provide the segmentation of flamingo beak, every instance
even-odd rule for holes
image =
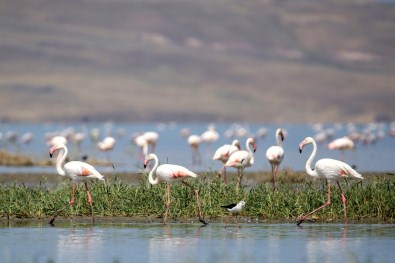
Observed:
[[[302,150],[304,146],[303,141],[301,144],[300,142],[299,148],[299,152],[302,153]]]
[[[56,148],[54,147],[52,147],[49,152],[49,155],[51,159],[53,156],[53,154],[56,150]]]
[[[255,143],[253,145],[253,150],[255,154],[257,147]]]
[[[284,141],[284,137],[285,139],[283,132],[280,133],[281,141]]]

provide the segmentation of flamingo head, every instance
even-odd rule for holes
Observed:
[[[252,144],[253,148],[253,152],[255,153],[257,149],[257,146],[254,139],[251,144]]]
[[[53,146],[52,146],[49,151],[50,158],[52,158],[53,154],[58,150],[60,149],[64,149],[65,147],[65,145],[61,144],[57,144]]]
[[[280,128],[279,135],[281,139],[281,141],[284,141],[285,137],[283,132]]]
[[[306,137],[299,145],[299,152],[301,153],[304,146],[310,144],[314,142],[314,139],[311,137]]]
[[[156,159],[155,158],[155,154],[151,154],[153,153],[150,154],[145,156],[144,163],[144,169],[146,168],[150,160]]]
[[[232,143],[232,145],[236,146],[240,151],[241,148],[239,140],[235,139]]]

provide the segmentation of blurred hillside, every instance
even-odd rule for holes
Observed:
[[[3,0],[0,4],[0,118],[4,121],[69,121],[73,120],[120,121],[253,121],[261,122],[350,121],[360,122],[381,119],[395,119],[395,4],[364,1],[320,1],[194,0],[42,0]]]

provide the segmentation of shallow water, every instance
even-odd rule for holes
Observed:
[[[100,224],[93,227],[89,224],[75,224],[68,223],[51,227],[44,224],[35,224],[0,228],[0,262],[6,263],[11,262],[146,262],[304,262],[393,262],[395,255],[395,225],[359,224],[350,224],[345,227],[341,224],[308,224],[298,227],[294,224],[242,224],[240,228],[235,225],[230,225],[226,228],[221,224],[210,224],[205,227],[195,224],[171,224],[165,226],[161,224]]]

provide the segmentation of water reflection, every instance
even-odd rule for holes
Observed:
[[[193,256],[196,252],[197,245],[199,241],[200,233],[202,229],[201,227],[186,227],[181,229],[179,228],[173,228],[169,225],[165,225],[162,235],[154,237],[149,240],[149,262],[159,262],[165,260],[170,260],[175,257],[176,258],[182,255],[187,257],[188,262],[188,255],[192,257],[189,259],[193,259]]]
[[[57,239],[56,252],[57,250],[56,258],[57,258],[56,262],[60,262],[69,256],[71,253],[75,255],[80,255],[80,258],[75,258],[76,260],[80,259],[87,263],[92,262],[97,262],[96,253],[103,245],[102,235],[103,233],[103,229],[94,228],[73,228],[69,229],[61,229],[57,234],[58,238]]]

